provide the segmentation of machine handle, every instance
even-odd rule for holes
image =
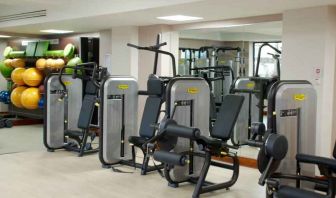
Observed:
[[[264,143],[263,141],[252,140],[248,140],[247,143],[249,146],[258,147],[262,147]]]

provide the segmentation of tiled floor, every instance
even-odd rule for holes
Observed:
[[[43,147],[41,139],[32,141],[32,139],[41,136],[31,131],[41,131],[41,127],[36,126],[20,127],[16,127],[5,132],[0,130],[0,136],[8,135],[11,141],[0,141],[2,153],[10,153],[0,155],[0,190],[1,198],[14,197],[30,197],[37,198],[62,197],[66,198],[73,197],[103,197],[116,198],[137,197],[152,198],[165,197],[191,197],[194,186],[190,184],[181,185],[179,188],[174,189],[167,186],[166,180],[156,173],[152,173],[146,176],[140,176],[139,170],[134,171],[134,169],[127,167],[118,167],[132,173],[120,173],[114,172],[110,169],[102,169],[97,154],[78,158],[76,154],[64,151],[59,151],[52,153],[47,153]],[[257,180],[260,175],[257,170],[243,167],[241,167],[238,182],[228,191],[222,190],[202,195],[201,197],[253,198],[264,197],[264,188],[257,185]],[[209,171],[208,179],[212,181],[222,181],[229,177],[229,174],[217,168],[214,168]],[[15,146],[15,139],[18,143],[23,140],[28,142],[25,145]],[[16,138],[20,131],[28,134]],[[27,149],[23,153],[23,149]],[[17,153],[13,153],[14,149]],[[7,137],[0,137],[2,139]]]

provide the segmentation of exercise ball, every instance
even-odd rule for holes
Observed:
[[[23,77],[22,75],[25,71],[25,69],[23,68],[17,68],[13,70],[11,74],[11,77],[12,81],[18,85],[23,85],[26,83],[23,81]]]
[[[28,88],[24,86],[20,86],[13,89],[13,90],[11,94],[10,99],[13,105],[19,108],[23,108],[21,101],[21,98],[22,92],[26,90]]]
[[[3,95],[3,101],[5,104],[9,104],[10,102],[10,92],[9,91],[5,91]]]
[[[0,91],[0,102],[4,102],[4,95],[5,91],[3,90],[4,91]]]
[[[46,59],[42,58],[41,58],[37,60],[36,63],[36,68],[40,70],[44,70],[46,67]]]
[[[11,67],[5,66],[7,65],[3,62],[0,62],[0,71],[4,78],[10,78],[11,76],[11,74],[14,69]]]
[[[43,79],[43,75],[38,69],[34,68],[30,68],[28,69],[24,72],[22,76],[23,76],[23,79],[24,83],[30,86],[36,86],[40,85]]]
[[[55,62],[54,66],[56,69],[60,69],[64,67],[65,63],[63,59],[59,58],[55,60]]]
[[[14,58],[11,62],[11,66],[17,68],[24,68],[25,66],[25,61],[23,59],[17,58],[15,60]]]
[[[44,94],[45,91],[44,86],[43,84],[38,87],[39,91],[40,94]]]
[[[4,64],[8,67],[12,67],[12,59],[5,59],[4,62]]]
[[[76,57],[72,58],[72,59],[68,61],[67,66],[72,67],[78,66],[77,65],[82,63],[82,61],[79,57]],[[70,74],[71,74],[75,71],[72,69],[66,68],[65,71],[65,73]]]
[[[32,87],[30,87],[23,91],[21,97],[21,102],[22,106],[26,108],[27,109],[32,109],[30,110],[37,109],[38,107],[38,103],[41,98],[41,94],[40,96],[38,88]]]
[[[41,98],[38,103],[38,108],[43,109],[44,107],[44,98]]]
[[[53,59],[49,58],[46,60],[46,68],[51,69],[52,69],[53,61]]]

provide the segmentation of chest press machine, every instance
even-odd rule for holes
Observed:
[[[44,144],[48,151],[53,151],[57,149],[64,149],[77,152],[79,157],[89,153],[98,152],[99,146],[93,149],[94,140],[96,136],[96,132],[90,129],[94,127],[91,123],[95,108],[99,103],[98,96],[98,92],[100,85],[100,81],[107,73],[106,68],[97,66],[96,63],[86,63],[73,67],[63,67],[58,74],[50,74],[45,80],[44,84],[46,91],[46,99],[44,115],[44,128],[43,136]],[[65,69],[74,70],[73,75],[64,74]],[[90,142],[87,141],[90,136]]]

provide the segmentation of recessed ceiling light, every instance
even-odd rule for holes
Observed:
[[[186,16],[184,15],[174,15],[170,16],[167,16],[157,17],[157,19],[165,20],[174,21],[187,21],[200,20],[204,18],[200,17]]]
[[[52,29],[48,29],[46,30],[40,30],[40,32],[49,33],[60,34],[71,33],[75,31],[70,30],[60,30]]]
[[[12,36],[6,35],[0,35],[0,38],[10,38]]]

